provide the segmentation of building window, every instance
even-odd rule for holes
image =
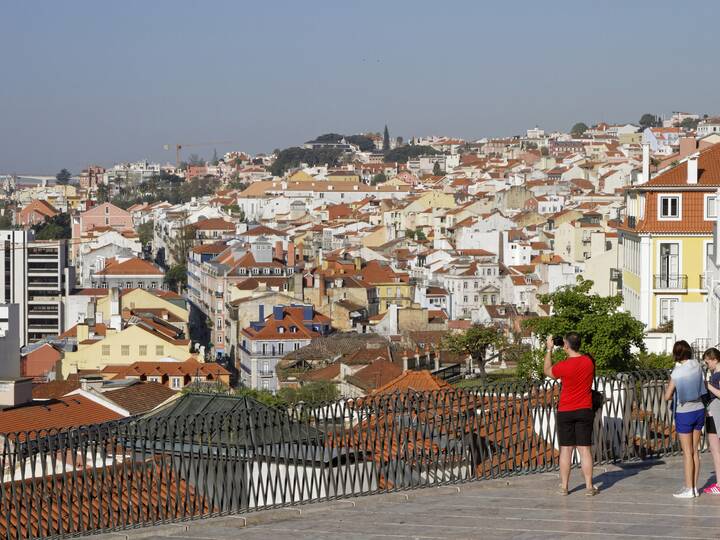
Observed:
[[[147,354],[147,345],[140,345],[139,348],[139,355],[144,356],[148,355]]]
[[[269,363],[268,361],[264,361],[263,363],[262,372],[263,375],[269,375],[270,371]]]
[[[675,306],[678,301],[678,298],[660,298],[659,303],[659,318],[658,322],[662,325],[674,320],[674,310]]]
[[[705,220],[713,220],[717,219],[717,199],[716,195],[705,195]]]
[[[132,283],[131,281],[127,281],[126,284],[126,288],[128,289],[132,288]]]
[[[182,388],[182,378],[180,377],[172,377],[171,380],[171,388],[174,389],[178,389]]]
[[[124,356],[129,356],[130,354],[130,346],[128,345],[121,345],[121,355]]]
[[[671,196],[659,196],[659,219],[668,220],[681,220],[681,197],[678,195],[673,195]]]
[[[110,345],[102,345],[102,355],[105,356],[109,356],[111,353]]]
[[[164,355],[164,346],[162,345],[156,345],[155,350],[155,354],[159,356]]]
[[[268,391],[269,391],[270,387],[269,384],[269,380],[266,379],[262,381],[262,389]]]

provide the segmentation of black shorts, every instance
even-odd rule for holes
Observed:
[[[557,412],[558,439],[560,446],[591,446],[594,420],[594,413],[592,409],[580,409],[578,410]]]
[[[709,415],[706,415],[705,424],[706,433],[709,434],[717,434],[716,427],[713,417]]]

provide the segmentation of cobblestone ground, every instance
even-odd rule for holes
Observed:
[[[720,496],[704,495],[697,499],[677,500],[671,495],[681,485],[682,465],[678,457],[664,460],[596,469],[596,482],[602,490],[596,497],[586,497],[580,482],[580,471],[573,471],[570,496],[562,497],[555,493],[559,475],[551,473],[469,483],[454,487],[430,488],[399,494],[378,495],[333,502],[162,526],[96,536],[104,540],[139,539],[293,539],[356,539],[377,538],[400,539],[478,538],[499,539],[598,539],[661,538],[706,540],[720,537]],[[709,478],[710,456],[705,455],[702,480]]]

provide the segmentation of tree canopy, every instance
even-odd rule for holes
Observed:
[[[457,334],[451,333],[446,335],[443,339],[443,347],[452,352],[461,355],[470,355],[474,366],[480,369],[481,374],[485,375],[485,365],[488,359],[486,354],[492,349],[498,351],[502,350],[508,343],[502,331],[495,326],[487,325],[474,325],[465,331]]]
[[[644,351],[644,325],[626,312],[619,310],[623,300],[620,295],[606,297],[589,293],[594,283],[589,280],[584,280],[575,285],[562,288],[553,293],[538,296],[540,302],[551,306],[552,316],[535,318],[525,321],[525,325],[543,340],[549,335],[564,335],[570,332],[575,332],[581,337],[582,343],[581,352],[592,356],[598,370],[609,372],[629,371],[637,367],[637,356],[634,351]]]
[[[432,173],[434,176],[438,176],[442,175],[442,171],[440,165],[438,161],[437,160],[434,164]]]
[[[388,163],[406,163],[410,159],[425,155],[436,155],[441,153],[429,146],[417,145],[407,145],[403,146],[400,146],[386,152],[383,160]]]
[[[284,175],[286,171],[294,167],[298,167],[302,163],[312,166],[323,165],[337,166],[342,153],[341,149],[327,148],[312,149],[297,147],[291,147],[280,151],[271,167],[271,171],[273,175],[278,176]]]
[[[168,287],[177,292],[180,293],[187,283],[187,269],[185,263],[181,264],[177,264],[171,267],[165,274],[164,280]]]
[[[384,152],[388,152],[390,149],[390,138],[389,131],[387,125],[385,125],[384,129],[383,140],[383,144],[382,148]]]
[[[60,185],[68,185],[71,179],[71,172],[64,168],[61,171],[56,174],[56,183]]]
[[[679,127],[690,130],[691,129],[696,129],[699,122],[699,119],[695,119],[688,117],[686,117],[680,122]]]
[[[578,136],[583,134],[589,129],[587,125],[586,124],[582,122],[578,122],[572,126],[571,131],[570,131],[573,136]]]
[[[71,236],[71,224],[69,214],[65,213],[62,213],[46,220],[42,223],[36,224],[32,228],[35,232],[35,238],[38,240],[46,240],[69,239]]]
[[[374,175],[371,181],[371,185],[377,185],[385,182],[388,180],[385,174],[383,173],[379,173],[375,175]]]
[[[639,122],[640,126],[644,129],[650,127],[658,127],[662,126],[662,121],[659,116],[656,116],[650,113],[646,113],[641,116]]]
[[[141,224],[137,227],[137,231],[139,236],[140,243],[144,246],[150,243],[153,239],[154,221],[151,220]]]

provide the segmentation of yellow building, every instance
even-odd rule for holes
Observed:
[[[389,305],[393,304],[402,307],[408,307],[412,305],[414,288],[410,283],[408,274],[404,273],[396,272],[387,264],[382,263],[378,261],[370,261],[362,268],[361,273],[362,281],[366,283],[372,287],[371,298],[369,298],[370,304],[377,304],[377,313],[383,313],[387,310]]]
[[[108,365],[128,365],[140,361],[158,361],[164,358],[172,358],[176,360],[183,361],[190,357],[190,340],[184,338],[181,332],[167,323],[145,317],[133,317],[132,322],[117,332],[102,325],[96,325],[95,329],[101,326],[102,330],[92,334],[87,324],[78,324],[74,329],[77,345],[77,351],[66,352],[61,364],[61,375],[64,380],[70,375],[84,371],[100,371]]]
[[[626,217],[619,230],[623,251],[622,285],[625,309],[652,330],[674,321],[674,329],[679,338],[690,340],[702,338],[707,291],[704,279],[708,257],[712,252],[713,225],[717,218],[717,193],[720,186],[720,145],[716,145],[699,154],[694,154],[676,166],[628,189],[626,195]]]
[[[189,311],[186,307],[186,302],[181,296],[174,292],[155,289],[151,290],[138,288],[124,290],[110,289],[107,296],[98,298],[96,302],[96,309],[97,319],[103,321],[110,321],[113,314],[120,314],[127,309],[155,315],[169,322],[184,331],[187,336],[189,316]]]

